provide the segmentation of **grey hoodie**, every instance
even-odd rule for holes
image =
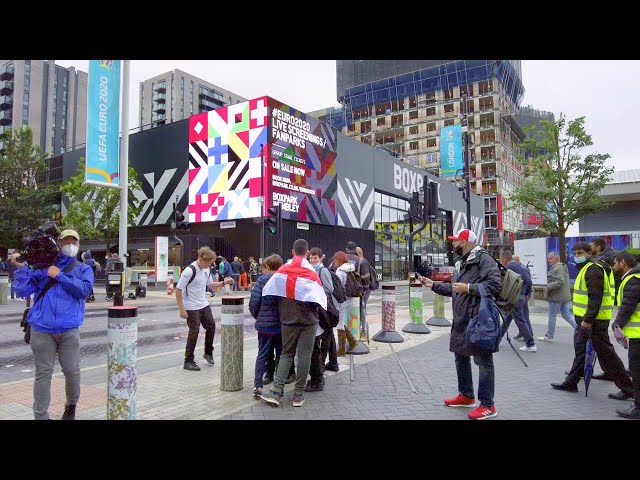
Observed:
[[[567,265],[561,262],[557,262],[549,271],[547,277],[547,286],[549,290],[547,301],[552,302],[565,303],[571,301],[570,282]]]

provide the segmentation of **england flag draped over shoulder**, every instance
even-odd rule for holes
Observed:
[[[313,267],[307,260],[299,256],[295,256],[291,262],[284,265],[271,277],[262,290],[262,296],[266,296],[270,295],[288,298],[304,302],[311,302],[319,304],[326,310],[327,306],[327,298],[320,279]]]

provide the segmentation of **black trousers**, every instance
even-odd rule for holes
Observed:
[[[186,346],[185,357],[185,362],[194,361],[194,352],[199,335],[200,325],[206,330],[205,338],[204,353],[210,355],[213,353],[213,343],[215,332],[215,323],[210,305],[198,310],[187,310],[188,317],[187,322],[189,329]]]
[[[323,378],[322,369],[322,360],[320,342],[321,344],[321,338],[326,332],[326,330],[323,334],[315,337],[314,346],[311,357],[310,368],[309,372],[311,379],[310,377],[309,383],[316,384],[320,384]]]
[[[324,365],[328,356],[329,360],[328,364],[334,367],[338,367],[338,362],[336,348],[336,343],[334,334],[333,329],[327,329],[321,336],[321,342],[320,346],[321,350],[321,365]]]
[[[629,363],[629,368],[633,384],[634,397],[634,401],[637,408],[640,408],[640,338],[629,339],[629,351],[628,355]]]
[[[574,332],[574,349],[575,355],[572,367],[566,379],[566,383],[573,385],[577,385],[584,372],[586,349],[586,345],[589,338],[591,338],[601,367],[605,373],[612,378],[617,387],[630,394],[633,390],[631,379],[625,370],[623,363],[616,353],[614,348],[610,341],[608,332],[609,326],[609,320],[595,320],[590,331],[583,329],[580,325],[582,321],[582,317],[575,316],[577,326]]]

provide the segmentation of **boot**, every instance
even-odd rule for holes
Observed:
[[[357,341],[353,335],[345,328],[344,333],[345,331],[346,338],[349,344],[349,350],[350,350],[356,347],[357,343]]]
[[[344,330],[337,330],[338,336],[338,348],[336,354],[339,358],[345,356],[345,342],[346,338]]]

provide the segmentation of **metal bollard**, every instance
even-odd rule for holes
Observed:
[[[137,403],[136,399],[137,387],[137,369],[136,365],[137,359],[137,306],[117,306],[108,308],[108,362],[107,419],[112,420],[135,420],[137,415]]]
[[[448,321],[444,316],[444,297],[440,295],[434,293],[434,316],[429,319],[426,323],[426,325],[437,326],[451,326],[451,322]]]
[[[422,283],[412,283],[410,286],[410,316],[411,322],[406,325],[401,331],[408,333],[425,334],[431,333],[430,329],[423,323],[423,312]]]
[[[401,343],[405,341],[402,335],[395,331],[395,285],[382,285],[382,330],[371,338],[375,341],[389,343]]]
[[[236,391],[243,388],[243,359],[244,297],[227,297],[222,299],[221,312],[221,380],[220,389],[223,391]]]
[[[0,275],[0,305],[4,305],[8,304],[8,298],[10,289],[9,286],[9,275]]]

